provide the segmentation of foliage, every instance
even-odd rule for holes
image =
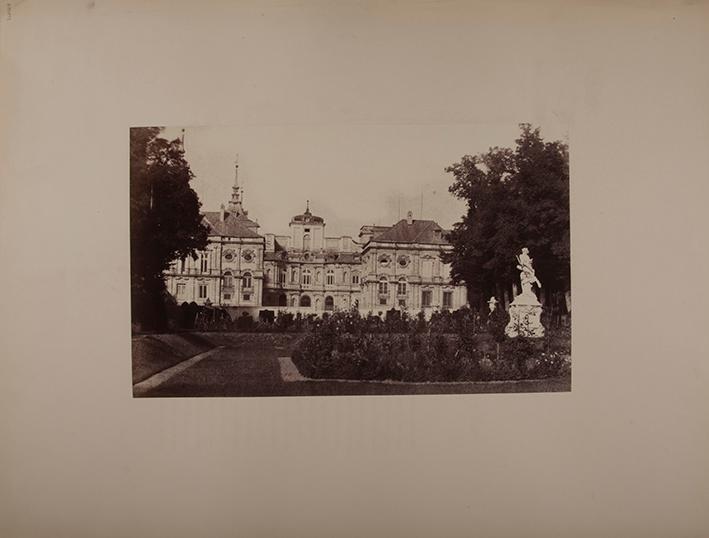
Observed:
[[[447,316],[442,316],[428,326],[426,331],[421,331],[416,318],[409,322],[409,332],[369,332],[368,319],[336,313],[324,320],[316,320],[310,331],[298,344],[293,354],[293,360],[304,375],[313,378],[414,381],[460,381],[509,380],[560,376],[568,367],[568,357],[552,346],[552,338],[542,339],[508,338],[501,336],[502,343],[497,345],[501,352],[491,352],[489,347],[483,340],[484,335],[473,331],[474,317],[461,313],[450,313],[449,321],[454,323],[458,334],[433,331],[436,324],[443,323]],[[402,321],[393,314],[389,319],[393,323]]]
[[[466,282],[472,304],[480,306],[483,299],[493,295],[500,297],[502,289],[508,289],[518,278],[514,261],[521,248],[527,246],[532,254],[536,273],[546,290],[568,290],[570,278],[569,210],[569,166],[567,145],[561,142],[544,142],[538,128],[534,129],[528,124],[521,124],[521,135],[516,141],[515,149],[494,147],[487,152],[476,156],[466,155],[460,161],[445,169],[455,177],[449,192],[468,203],[468,209],[462,220],[455,224],[449,236],[454,249],[446,258],[451,265],[453,280]]]
[[[509,314],[503,309],[497,308],[488,315],[487,322],[487,327],[489,332],[493,337],[496,342],[501,342],[505,340],[505,329],[509,322]]]
[[[162,274],[172,260],[195,254],[195,250],[205,248],[207,239],[207,229],[201,224],[200,203],[197,195],[190,185],[193,175],[187,162],[179,139],[169,141],[158,136],[161,129],[153,127],[143,127],[130,129],[130,217],[132,313],[134,322],[145,328],[159,329],[165,327],[167,317],[163,297],[165,288]]]

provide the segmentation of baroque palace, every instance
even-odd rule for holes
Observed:
[[[245,312],[255,316],[263,309],[319,314],[330,311],[357,309],[364,315],[370,312],[381,314],[392,308],[406,310],[412,315],[422,310],[428,318],[434,310],[457,309],[467,304],[466,286],[450,282],[450,267],[441,260],[440,254],[452,248],[446,239],[446,233],[435,221],[412,219],[412,213],[392,226],[363,225],[356,240],[349,236],[326,237],[324,219],[312,214],[307,202],[305,212],[291,217],[289,235],[260,234],[258,223],[250,219],[243,205],[243,194],[238,182],[238,162],[231,198],[227,206],[222,205],[219,212],[204,212],[204,223],[209,229],[209,245],[194,259],[190,257],[172,262],[165,274],[166,287],[178,303],[191,302],[223,308],[234,318]]]

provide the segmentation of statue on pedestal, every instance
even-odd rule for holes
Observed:
[[[529,250],[525,247],[517,257],[517,267],[520,271],[521,293],[511,302],[509,311],[510,320],[505,330],[505,334],[510,337],[522,336],[527,337],[542,337],[544,333],[544,328],[541,323],[540,319],[542,307],[531,288],[534,283],[541,289],[541,284],[534,271],[532,264],[533,260],[529,255]]]

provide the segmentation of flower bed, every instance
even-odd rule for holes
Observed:
[[[303,375],[313,378],[371,380],[390,380],[414,382],[435,381],[439,382],[538,379],[564,375],[570,368],[568,339],[554,335],[539,339],[512,338],[496,338],[487,334],[394,333],[363,333],[342,331],[337,322],[325,322],[305,336],[294,350],[292,359]]]

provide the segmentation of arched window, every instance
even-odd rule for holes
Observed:
[[[310,250],[311,246],[311,238],[310,234],[306,233],[303,237],[303,249],[307,251],[308,250]]]
[[[352,276],[352,284],[359,284],[360,280],[360,278],[359,274],[355,273],[353,273]]]
[[[397,287],[397,294],[400,295],[406,295],[407,291],[407,283],[406,279],[402,277],[398,280]]]
[[[226,288],[232,288],[233,286],[233,276],[230,270],[223,273],[223,287]]]
[[[309,269],[305,269],[302,274],[302,280],[303,284],[309,286],[311,283],[311,270]]]
[[[329,269],[326,274],[326,284],[329,285],[334,285],[335,276],[334,274],[334,270],[330,269]]]
[[[243,274],[242,281],[243,288],[252,288],[252,277],[251,273],[247,272]]]
[[[387,277],[381,277],[379,281],[378,288],[378,293],[381,295],[387,295],[388,293],[388,282],[386,278]]]
[[[325,309],[326,311],[330,311],[334,310],[334,301],[332,296],[326,296],[325,301]]]
[[[204,273],[208,272],[209,268],[209,253],[206,251],[202,251],[200,254],[200,270],[203,274]]]
[[[309,296],[305,295],[303,295],[300,299],[300,306],[303,307],[310,307],[311,305],[311,300]]]

